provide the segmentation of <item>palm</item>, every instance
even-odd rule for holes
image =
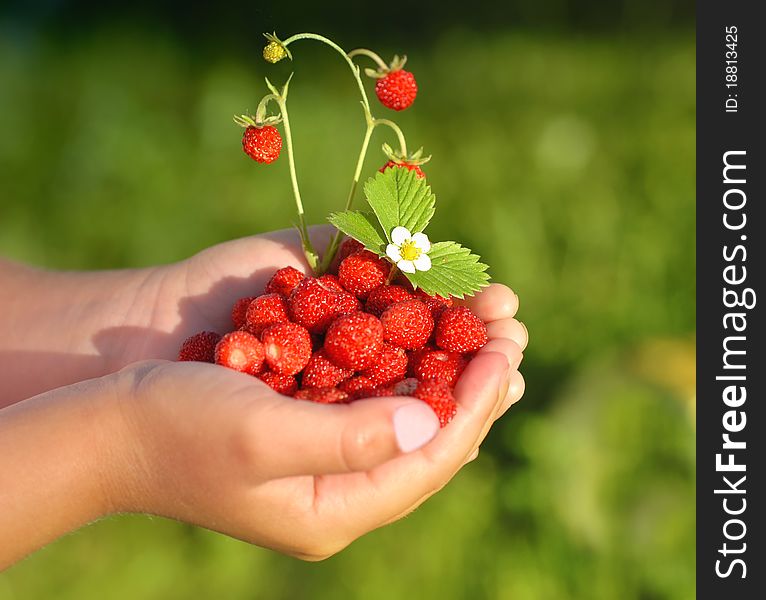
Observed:
[[[235,301],[241,297],[261,294],[269,278],[281,267],[292,266],[303,271],[307,270],[298,234],[296,230],[283,230],[266,234],[231,241],[209,248],[186,260],[168,267],[159,293],[146,300],[150,304],[145,314],[154,315],[151,325],[152,335],[145,336],[145,342],[136,345],[126,362],[150,358],[174,359],[182,340],[198,331],[209,330],[224,333],[232,329],[231,308]],[[323,248],[329,239],[331,231],[328,227],[316,227],[311,232],[316,247]]]

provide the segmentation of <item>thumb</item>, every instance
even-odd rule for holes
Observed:
[[[366,399],[349,404],[322,404],[283,397],[276,401],[265,403],[248,416],[247,433],[256,464],[270,477],[279,477],[367,471],[402,454],[414,451],[428,443],[439,432],[439,420],[431,408],[420,400],[404,397]]]

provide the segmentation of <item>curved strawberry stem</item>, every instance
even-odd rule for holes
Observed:
[[[282,42],[283,45],[286,49],[292,42],[304,39],[310,39],[322,42],[329,46],[341,54],[351,69],[357,82],[362,97],[362,101],[366,114],[370,115],[370,107],[368,98],[359,74],[358,68],[353,62],[346,52],[339,46],[327,38],[318,34],[308,33],[301,33],[291,36]]]
[[[377,54],[365,49],[358,49],[348,53],[330,39],[314,33],[298,33],[281,42],[286,51],[291,43],[304,39],[318,41],[327,45],[342,55],[351,70],[360,92],[362,106],[365,114],[366,128],[361,149],[345,206],[345,210],[349,210],[353,203],[372,134],[377,125],[385,125],[392,129],[397,135],[402,153],[406,157],[406,144],[403,132],[395,123],[386,119],[376,119],[372,116],[369,101],[360,74],[360,69],[352,60],[352,55],[366,55],[382,65],[387,71],[388,67]],[[337,251],[342,234],[339,230],[333,237],[324,255],[316,275],[326,272],[331,264]],[[285,123],[286,137],[289,129],[288,115],[282,114]],[[299,220],[303,220],[302,205],[299,211]],[[288,138],[288,152],[291,157],[291,143]],[[293,186],[297,194],[297,182],[294,181]],[[292,176],[295,170],[291,169]]]
[[[262,98],[257,107],[255,115],[255,119],[256,123],[262,123],[266,115],[267,106],[270,101],[275,101],[279,105],[279,96],[272,93],[267,95]]]
[[[359,48],[353,50],[348,53],[349,58],[360,55],[366,56],[370,58],[378,65],[379,69],[383,72],[387,72],[389,69],[389,67],[382,59],[378,54],[370,50],[363,48]]]
[[[266,79],[267,85],[272,92],[273,98],[279,106],[284,128],[290,174],[299,221],[298,228],[301,238],[305,257],[311,269],[316,272],[319,260],[318,256],[311,243],[304,216],[304,211],[296,173],[291,131],[287,106],[287,96],[292,73],[284,86],[281,93]],[[268,96],[263,99],[267,101]]]
[[[403,156],[407,156],[407,148],[405,138],[403,133],[399,127],[396,123],[387,119],[374,119],[374,125],[383,125],[387,126],[393,130],[397,135],[400,147],[401,153]]]

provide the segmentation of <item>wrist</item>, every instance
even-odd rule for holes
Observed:
[[[170,267],[85,273],[49,271],[10,263],[0,265],[4,286],[0,293],[0,304],[6,317],[0,324],[0,352],[4,348],[14,350],[0,366],[0,378],[4,383],[0,396],[0,408],[42,392],[111,373],[136,360],[152,355],[147,345],[157,338],[152,332],[168,325],[158,321],[169,316],[158,314],[156,310],[162,291],[174,270]]]
[[[152,492],[157,490],[155,479],[156,464],[154,446],[151,439],[151,416],[147,414],[147,407],[152,404],[145,399],[147,382],[164,361],[142,361],[128,366],[106,378],[111,389],[108,401],[95,408],[103,425],[100,443],[102,459],[97,467],[97,477],[100,483],[104,514],[112,514],[134,512],[156,512],[154,507],[156,499],[152,498]]]
[[[0,539],[14,540],[11,545],[0,544],[0,568],[68,532],[113,512],[119,492],[117,484],[123,477],[126,438],[122,433],[119,412],[115,410],[116,400],[113,376],[89,380],[41,394],[0,411],[0,480],[3,484],[0,494]]]

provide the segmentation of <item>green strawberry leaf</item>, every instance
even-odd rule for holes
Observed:
[[[363,244],[369,250],[381,256],[385,256],[386,241],[386,237],[381,228],[376,217],[371,212],[349,211],[331,214],[328,218],[329,222],[339,230]]]
[[[478,261],[479,257],[466,248],[455,242],[448,241],[434,243],[428,253],[432,264],[431,268],[426,271],[418,271],[413,274],[405,274],[415,288],[420,288],[428,294],[446,297],[452,296],[462,298],[466,295],[472,295],[489,284],[490,276],[485,272],[489,266]]]
[[[422,232],[427,226],[435,211],[435,197],[425,180],[417,177],[415,172],[402,167],[387,169],[366,182],[364,190],[368,202],[378,219],[389,242],[392,230],[399,225],[406,228],[412,233]]]

